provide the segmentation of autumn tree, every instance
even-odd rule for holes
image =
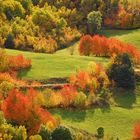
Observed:
[[[91,36],[87,35],[86,35],[82,37],[80,41],[79,50],[80,55],[84,55],[88,56],[92,53],[91,52],[93,45],[93,40]]]
[[[14,18],[15,17],[24,17],[25,13],[25,11],[20,2],[13,0],[4,0],[6,1],[2,1],[2,9],[6,16],[8,20],[10,20]]]
[[[18,125],[22,125],[26,126],[27,129],[30,134],[33,134],[37,132],[41,124],[45,124],[50,121],[53,123],[55,121],[51,114],[48,112],[42,109],[35,101],[36,101],[35,98],[37,93],[32,89],[30,89],[26,95],[19,91],[15,89],[13,89],[8,95],[8,96],[4,102],[2,106],[2,111],[4,112],[4,116],[7,120],[16,122]]]
[[[92,35],[93,34],[97,31],[96,30],[101,28],[102,19],[102,15],[100,11],[94,11],[90,12],[87,16],[87,21],[88,29],[88,33]]]

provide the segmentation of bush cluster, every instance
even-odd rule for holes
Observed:
[[[14,56],[10,55],[7,55],[5,51],[1,49],[0,50],[0,72],[1,72],[16,71],[27,68],[30,68],[31,66],[31,60],[29,59],[24,58],[23,55]]]
[[[61,107],[65,108],[69,107],[80,108],[84,108],[92,105],[98,103],[102,104],[103,103],[109,103],[110,95],[111,95],[108,90],[107,90],[110,84],[105,68],[99,64],[93,63],[95,62],[91,62],[90,61],[89,66],[87,71],[79,71],[75,74],[70,76],[69,84],[63,86],[61,90],[57,91],[54,91],[47,89],[44,91],[43,92],[43,96],[41,93],[42,103],[41,101],[42,106],[49,107],[47,108],[54,107]]]

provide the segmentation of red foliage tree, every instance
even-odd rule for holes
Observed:
[[[80,55],[84,55],[89,56],[91,54],[91,50],[93,46],[93,40],[91,36],[90,35],[86,35],[82,37],[80,41],[79,51]]]
[[[25,125],[30,134],[33,134],[37,132],[41,124],[44,124],[50,121],[54,123],[56,122],[49,112],[43,110],[40,106],[36,104],[35,99],[37,93],[32,89],[30,89],[26,95],[19,91],[20,90],[13,89],[9,94],[5,101],[4,102],[2,106],[2,110],[4,113],[4,115],[7,120],[16,122],[19,125]]]
[[[139,140],[140,138],[140,121],[138,124],[137,122],[134,126],[133,133],[133,139],[135,140]]]
[[[107,38],[103,36],[102,38],[101,36],[101,47],[102,45],[101,54],[104,56],[109,56],[109,42]]]

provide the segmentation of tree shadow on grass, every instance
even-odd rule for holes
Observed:
[[[133,106],[136,102],[136,99],[135,90],[127,90],[116,88],[113,90],[113,95],[114,99],[118,106],[129,109],[133,107]]]
[[[110,106],[108,106],[100,108],[103,114],[104,113],[109,113],[111,110]]]
[[[32,68],[25,68],[27,69],[23,69],[18,72],[18,78],[23,79],[21,78],[25,77],[30,70]]]
[[[63,120],[67,119],[72,121],[79,122],[84,121],[86,117],[86,110],[73,110],[67,109],[69,110],[65,109],[51,109],[49,110],[52,114],[56,115],[54,114],[59,115],[60,115],[62,119],[65,119]]]
[[[75,110],[71,109],[61,109],[63,108],[59,109],[61,108],[57,109],[49,109],[49,113],[50,111],[54,116],[55,114],[61,116],[62,119],[67,120],[73,121],[76,122],[81,122],[83,121],[88,117],[86,116],[90,114],[90,116],[92,115],[96,115],[96,110],[101,110],[102,113],[109,113],[111,109],[109,108],[111,107],[105,106],[107,107],[102,107],[92,108],[84,110],[80,110],[76,109]]]

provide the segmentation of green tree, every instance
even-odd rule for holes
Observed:
[[[48,131],[46,127],[43,125],[41,125],[39,132],[39,134],[42,138],[42,140],[51,140],[51,135]]]
[[[100,11],[93,11],[89,13],[87,17],[87,21],[88,31],[89,34],[92,34],[96,32],[96,30],[101,28],[102,19],[102,15]]]
[[[33,3],[32,5],[32,0],[16,0],[20,2],[23,7],[26,11],[26,14],[30,14],[32,9]]]
[[[20,2],[13,0],[6,0],[2,2],[2,9],[6,16],[8,20],[10,20],[14,18],[15,17],[24,17],[25,13],[25,11]]]
[[[135,88],[135,76],[134,71],[131,60],[128,54],[124,53],[123,54],[119,54],[115,59],[113,63],[111,65],[108,70],[108,75],[111,81],[112,79],[116,84],[117,87],[128,88],[126,89],[131,89]]]
[[[69,129],[64,127],[61,127],[61,126],[57,128],[52,132],[52,140],[73,140],[72,136]]]

